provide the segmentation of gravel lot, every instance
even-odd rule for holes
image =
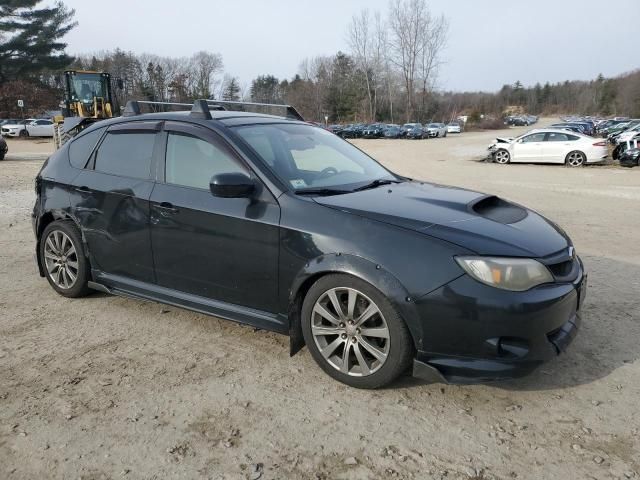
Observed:
[[[579,479],[640,478],[640,298],[640,170],[598,165],[573,170],[559,166],[499,165],[476,161],[497,132],[470,133],[425,141],[362,140],[355,143],[403,175],[492,192],[534,208],[563,226],[572,237],[589,270],[590,285],[582,330],[568,352],[525,379],[499,384],[466,386],[428,385],[408,377],[386,390],[372,391],[353,390],[330,379],[315,365],[306,350],[289,359],[287,338],[171,307],[99,294],[75,301],[59,297],[37,273],[33,261],[34,242],[29,216],[33,200],[33,180],[51,143],[10,140],[8,159],[0,163],[0,470],[0,478],[177,478],[250,479],[310,478]]]

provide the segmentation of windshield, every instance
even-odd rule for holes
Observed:
[[[395,176],[371,158],[347,142],[326,130],[305,125],[289,124],[269,124],[237,127],[236,131],[243,140],[248,143],[279,178],[293,189],[298,190],[310,188],[332,188],[342,190],[350,190],[380,179],[396,180]]]
[[[79,100],[85,102],[93,102],[94,97],[106,97],[106,80],[99,74],[88,74],[78,73],[70,77],[71,97],[72,100]]]

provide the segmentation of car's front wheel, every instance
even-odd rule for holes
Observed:
[[[499,149],[495,152],[494,157],[494,161],[497,163],[502,164],[506,164],[510,162],[510,154],[507,150],[503,149]]]
[[[40,238],[40,258],[48,281],[55,291],[64,296],[73,298],[87,295],[91,291],[88,287],[89,275],[89,263],[85,255],[81,237],[79,231],[71,221],[54,221],[46,227]]]
[[[413,353],[413,343],[407,326],[386,297],[373,286],[357,278],[342,274],[332,274],[321,278],[308,291],[302,306],[302,329],[306,344],[315,360],[324,371],[338,381],[357,388],[379,388],[393,381],[409,367]]]
[[[24,138],[29,137],[29,132],[25,129],[21,129],[19,133],[19,136]]]
[[[578,167],[583,166],[586,160],[585,154],[579,151],[573,151],[568,154],[565,160],[567,166],[574,167]]]

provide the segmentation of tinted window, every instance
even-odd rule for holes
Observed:
[[[105,128],[100,128],[80,136],[73,140],[69,147],[69,158],[71,165],[77,168],[84,168],[91,153],[97,142],[101,136]]]
[[[144,179],[148,179],[150,175],[150,168],[156,134],[153,132],[143,133],[139,132],[131,133],[108,133],[105,139],[100,146],[97,153],[95,169],[102,172],[122,176]]]
[[[536,142],[540,142],[544,141],[545,133],[537,133],[535,134],[529,135],[525,137],[523,137],[522,141],[523,143]]]
[[[51,125],[52,123],[51,121],[45,120],[40,120],[35,123],[38,125]]]
[[[555,141],[568,141],[568,135],[561,133],[549,133],[547,136],[546,141],[552,142]]]
[[[211,143],[189,135],[170,133],[168,137],[165,169],[166,182],[196,188],[209,189],[210,180],[213,175],[221,173],[246,172],[231,156],[227,151]]]

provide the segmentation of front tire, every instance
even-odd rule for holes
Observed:
[[[498,149],[494,154],[494,160],[496,163],[503,164],[508,164],[510,161],[510,153],[505,149]]]
[[[89,263],[85,254],[83,244],[80,233],[75,225],[70,221],[54,221],[46,227],[40,238],[39,252],[45,275],[49,283],[56,292],[63,296],[73,298],[85,296],[91,292],[88,286],[90,275]]]
[[[21,129],[19,133],[19,137],[25,138],[29,137],[29,132],[25,129]]]
[[[386,297],[373,286],[357,278],[343,274],[333,274],[320,278],[309,290],[304,300],[301,314],[303,335],[311,354],[320,367],[331,377],[352,387],[370,389],[382,387],[393,381],[409,367],[414,352],[412,339],[406,324]]]
[[[584,153],[579,151],[571,151],[567,156],[565,160],[566,165],[570,167],[579,167],[583,166],[586,162],[586,157]]]

